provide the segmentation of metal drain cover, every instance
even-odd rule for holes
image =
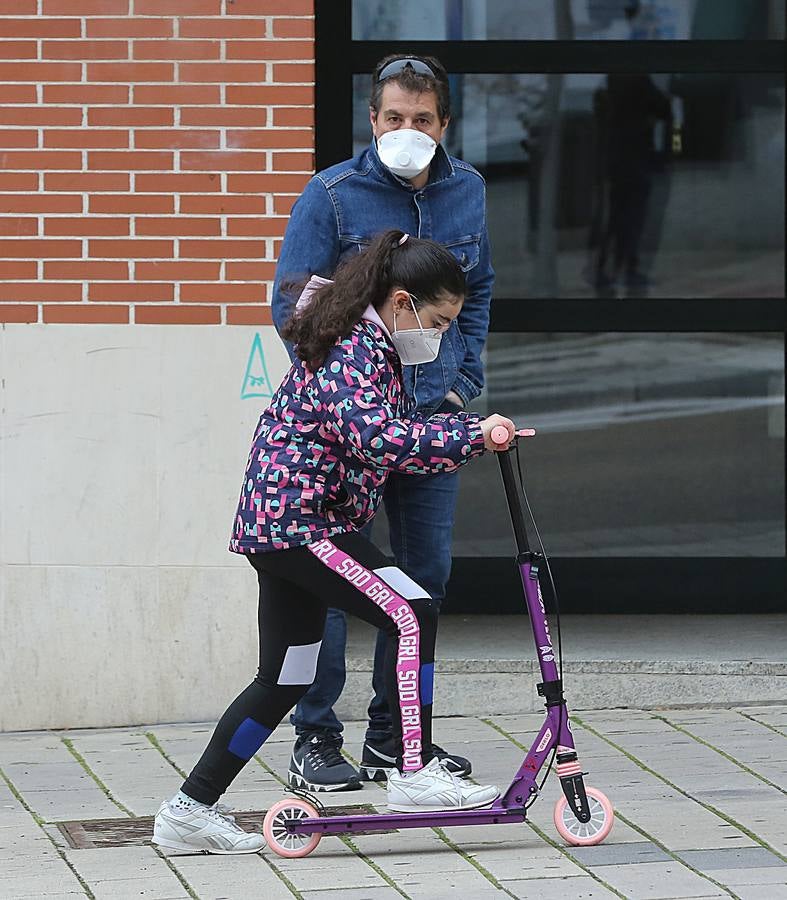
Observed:
[[[56,825],[72,849],[95,849],[128,846],[138,846],[150,843],[153,829],[153,816],[118,819],[117,818],[60,822]],[[245,830],[261,831],[266,810],[233,813],[238,824]],[[330,808],[328,812],[332,815],[356,815],[375,814],[375,810],[370,804],[356,805]],[[353,830],[353,834],[364,833]]]

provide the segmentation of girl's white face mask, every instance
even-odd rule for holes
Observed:
[[[418,323],[418,329],[396,329],[396,311],[393,312],[393,322],[394,328],[391,339],[403,365],[417,365],[434,361],[438,356],[442,334],[437,328],[423,329],[412,296],[408,294],[412,308]]]
[[[410,179],[422,173],[429,165],[435,153],[437,144],[429,135],[414,129],[399,129],[386,132],[377,139],[377,147],[380,158],[384,165],[395,174],[403,178]]]

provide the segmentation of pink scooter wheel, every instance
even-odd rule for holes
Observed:
[[[576,846],[592,846],[600,843],[609,835],[614,823],[614,812],[611,802],[601,791],[592,787],[586,787],[586,793],[588,798],[591,817],[589,821],[585,823],[579,822],[569,807],[565,796],[561,796],[555,805],[554,814],[554,823],[559,834],[568,844]]]
[[[287,858],[296,858],[305,857],[315,849],[321,838],[321,833],[299,834],[288,832],[285,823],[307,818],[318,818],[319,814],[316,808],[304,800],[297,798],[286,798],[276,803],[268,810],[263,823],[263,833],[269,846],[277,855]]]

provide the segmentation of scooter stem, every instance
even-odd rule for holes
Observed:
[[[510,447],[508,450],[498,451],[496,455],[499,463],[508,507],[517,548],[518,555],[527,554],[530,550],[525,524],[520,492],[515,479],[511,456],[512,451]]]

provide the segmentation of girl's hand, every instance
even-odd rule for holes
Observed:
[[[513,439],[515,434],[515,424],[509,419],[500,415],[494,414],[480,422],[484,438],[484,442],[486,449],[494,451],[506,450]],[[503,443],[497,443],[491,440],[491,431],[498,426],[502,426],[508,431],[508,440]]]

